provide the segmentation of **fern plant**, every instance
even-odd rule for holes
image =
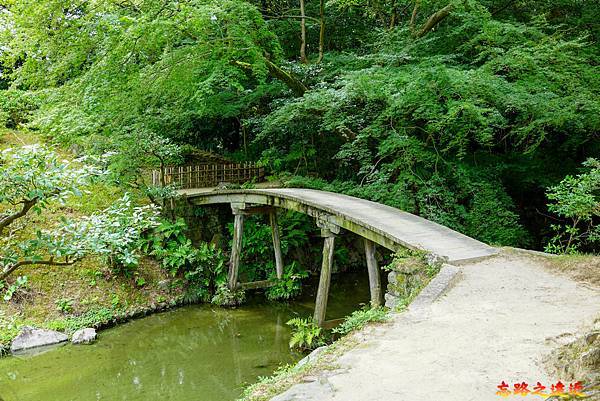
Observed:
[[[302,292],[302,285],[301,280],[308,277],[308,272],[300,268],[296,262],[292,262],[289,266],[287,266],[281,279],[277,279],[275,271],[272,273],[270,278],[275,284],[271,287],[267,288],[265,292],[266,296],[269,300],[288,300],[297,296]]]
[[[325,338],[325,334],[322,328],[318,326],[313,319],[305,318],[293,318],[286,323],[287,325],[292,327],[292,335],[289,344],[290,348],[294,348],[302,350],[312,350],[317,348],[326,344]]]

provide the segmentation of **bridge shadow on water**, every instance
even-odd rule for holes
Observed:
[[[50,401],[125,400],[222,401],[233,400],[240,395],[245,384],[256,381],[257,377],[271,374],[279,365],[298,361],[303,356],[289,349],[290,329],[285,323],[294,316],[308,317],[313,314],[317,278],[313,278],[298,300],[289,303],[267,302],[260,292],[252,293],[246,306],[234,309],[224,309],[209,305],[187,306],[134,321],[100,332],[98,342],[88,346],[64,346],[36,356],[0,358],[0,397],[6,401]],[[368,273],[364,272],[335,274],[332,281],[327,313],[327,319],[339,318],[351,313],[369,300]]]

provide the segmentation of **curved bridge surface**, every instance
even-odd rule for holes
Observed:
[[[330,228],[344,228],[393,251],[401,247],[424,250],[440,256],[448,258],[448,262],[458,264],[497,254],[497,249],[443,226],[407,212],[374,202],[336,193],[309,189],[287,188],[269,189],[220,190],[202,189],[179,190],[179,193],[190,202],[197,205],[204,205],[228,203],[235,207],[242,209],[265,206],[288,209],[304,213],[316,218],[318,226]]]

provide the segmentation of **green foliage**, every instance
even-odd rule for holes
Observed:
[[[78,316],[68,316],[64,319],[51,321],[46,324],[46,327],[53,330],[63,331],[68,333],[72,333],[80,329],[88,327],[96,327],[107,324],[116,319],[121,317],[119,312],[109,308],[102,307],[92,309]]]
[[[186,301],[191,302],[199,300],[207,301],[210,294],[214,293],[225,284],[227,278],[226,259],[222,252],[212,244],[205,243],[201,243],[196,252],[196,265],[185,271],[184,276],[189,285],[186,295]],[[240,302],[242,304],[243,298]]]
[[[30,121],[33,111],[39,107],[39,100],[34,92],[30,92],[17,90],[0,90],[0,127],[13,128],[17,128]]]
[[[296,348],[302,350],[311,350],[319,347],[325,345],[324,331],[312,319],[306,318],[294,318],[285,323],[292,328],[292,335],[289,344],[291,348]]]
[[[600,161],[590,158],[582,164],[586,171],[575,176],[566,176],[558,185],[548,188],[547,197],[552,203],[548,204],[548,210],[566,221],[563,225],[556,224],[551,226],[555,234],[550,240],[546,247],[546,252],[572,254],[582,250],[598,251],[597,247],[600,243],[600,229],[596,221],[600,215]]]
[[[273,279],[275,270],[274,257],[270,224],[261,216],[251,216],[244,221],[243,250],[241,262],[240,275],[249,281]],[[308,234],[313,228],[313,224],[308,216],[290,211],[280,214],[278,218],[282,256],[284,260],[295,250],[301,249],[305,251],[309,246]],[[296,263],[287,270],[289,277],[284,282],[276,284],[276,289],[267,292],[267,296],[274,296],[281,289],[281,295],[287,291],[283,288],[289,285],[289,290],[293,292],[292,288],[300,286],[300,280],[305,274],[306,268],[299,263]],[[231,223],[228,227],[231,236],[233,233],[233,226]]]
[[[4,207],[0,219],[0,248],[2,252],[0,259],[0,278],[7,277],[21,266],[35,264],[58,265],[70,265],[90,254],[102,255],[117,269],[135,266],[139,257],[137,250],[141,233],[155,225],[158,212],[153,206],[134,207],[128,194],[103,211],[75,219],[63,218],[60,224],[53,228],[36,230],[33,238],[23,238],[21,231],[31,223],[30,212],[40,214],[53,203],[64,203],[71,196],[81,196],[87,184],[102,173],[99,168],[86,164],[77,164],[86,160],[81,159],[73,163],[65,160],[59,160],[58,155],[50,149],[36,145],[13,149],[6,149],[1,153],[0,203]]]
[[[18,276],[13,284],[7,285],[4,281],[0,281],[0,291],[5,289],[3,299],[6,303],[7,302],[11,301],[15,295],[20,293],[24,291],[27,287],[28,281],[28,276]]]
[[[332,332],[343,336],[348,334],[353,331],[362,329],[364,327],[369,323],[374,322],[384,322],[390,319],[388,311],[382,307],[375,308],[365,308],[361,310],[355,311],[350,315],[344,319],[343,323],[333,329]]]
[[[74,300],[70,298],[60,298],[62,299],[57,299],[55,302],[58,310],[61,312],[65,314],[69,313],[73,310]]]
[[[211,1],[196,0],[180,2],[146,0],[134,3],[106,0],[83,4],[71,2],[61,5],[54,0],[36,1],[32,0],[8,4],[14,34],[5,33],[8,51],[1,53],[7,65],[18,65],[11,77],[17,85],[34,89],[51,88],[49,97],[35,118],[35,125],[54,138],[70,142],[84,136],[113,132],[125,135],[141,128],[179,139],[202,132],[207,136],[220,125],[211,120],[216,116],[232,117],[244,110],[270,88],[266,84],[266,55],[276,60],[281,52],[275,36],[267,28],[258,10],[247,2],[239,0]],[[221,138],[212,136],[213,145],[221,143]],[[23,57],[35,53],[36,57]]]
[[[202,243],[197,247],[193,246],[191,240],[186,237],[185,233],[187,226],[183,219],[178,219],[174,222],[163,219],[158,225],[143,238],[141,246],[142,250],[160,260],[163,268],[173,277],[179,276],[184,278],[188,285],[186,296],[186,301],[191,303],[201,300],[207,301],[218,287],[224,284],[226,280],[225,259],[223,253],[212,244]]]
[[[112,177],[117,183],[137,188],[157,204],[174,194],[172,187],[158,189],[149,185],[146,170],[180,162],[187,145],[234,154],[236,159],[257,159],[274,173],[308,177],[292,179],[289,184],[331,190],[376,201],[414,213],[492,244],[538,247],[545,239],[547,221],[539,216],[546,204],[542,188],[555,185],[563,176],[574,174],[577,164],[600,153],[597,136],[600,131],[600,71],[598,66],[600,30],[593,20],[600,10],[598,2],[571,0],[525,0],[500,4],[490,0],[412,2],[348,0],[331,0],[325,5],[325,56],[321,63],[298,64],[298,24],[294,24],[296,4],[290,1],[192,0],[184,2],[99,0],[89,3],[28,0],[8,3],[0,17],[0,87],[11,86],[0,101],[0,120],[12,126],[27,122],[52,140],[83,145],[87,153],[115,152],[111,162]],[[273,267],[267,263],[267,232],[261,224],[249,223],[249,255],[244,262],[248,278],[266,278]],[[312,60],[319,38],[319,2],[306,2],[308,50]],[[308,87],[303,96],[293,97],[270,62],[275,62]],[[421,31],[431,15],[450,3],[452,11],[431,30]],[[587,230],[571,225],[556,251]]]
[[[2,346],[9,344],[12,339],[18,334],[19,330],[19,323],[17,317],[11,314],[8,316],[4,310],[0,310],[0,356],[2,356]]]
[[[231,307],[240,305],[244,303],[246,298],[244,290],[238,289],[231,291],[228,286],[223,284],[218,287],[214,295],[211,300],[211,303],[221,306],[227,306]]]
[[[302,288],[301,280],[308,277],[308,272],[299,268],[297,262],[292,262],[291,264],[285,267],[283,275],[281,279],[276,279],[276,272],[272,273],[270,278],[275,284],[271,287],[267,288],[265,292],[266,296],[269,300],[288,300],[301,294]]]

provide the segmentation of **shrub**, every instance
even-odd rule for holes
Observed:
[[[10,301],[18,294],[22,294],[26,290],[28,283],[28,276],[18,276],[14,283],[10,285],[6,284],[4,281],[0,281],[0,290],[3,290],[6,286],[6,289],[3,298],[6,303]]]
[[[197,248],[192,243],[184,234],[187,227],[183,219],[178,219],[174,222],[163,219],[155,229],[145,235],[141,243],[142,250],[160,260],[163,268],[168,271],[171,276],[183,276],[188,285],[185,296],[185,302],[192,303],[202,300],[207,302],[210,298],[210,294],[215,294],[217,287],[226,283],[225,256],[215,245],[202,242]]]
[[[600,242],[600,228],[595,221],[600,215],[600,160],[590,158],[582,164],[586,171],[576,176],[567,176],[557,185],[549,188],[547,192],[547,198],[552,202],[548,204],[548,209],[564,220],[564,224],[556,224],[551,226],[555,234],[545,247],[546,252],[572,254],[584,249],[598,252],[596,248]]]
[[[4,126],[7,128],[18,128],[19,126],[28,122],[31,116],[33,111],[39,107],[38,99],[34,93],[25,91],[15,90],[5,90],[0,92],[0,126]]]
[[[229,307],[237,306],[245,302],[245,291],[238,289],[231,291],[226,285],[222,285],[217,288],[215,295],[211,298],[211,303],[221,306],[231,306]]]
[[[57,306],[57,310],[65,314],[71,312],[73,309],[74,300],[69,298],[60,298],[62,299],[57,299],[55,302]]]
[[[53,203],[63,203],[71,196],[80,196],[93,179],[104,174],[102,170],[90,164],[83,164],[87,159],[80,159],[75,162],[61,160],[56,152],[44,146],[32,145],[14,149],[5,149],[0,155],[0,203],[4,209],[0,219],[0,280],[4,279],[21,267],[27,265],[71,265],[90,254],[105,256],[114,266],[131,266],[137,263],[140,234],[155,224],[158,213],[156,206],[134,207],[128,194],[103,211],[75,219],[64,218],[54,229],[37,229],[31,240],[15,234],[32,222],[30,218],[31,211],[40,214]]]

